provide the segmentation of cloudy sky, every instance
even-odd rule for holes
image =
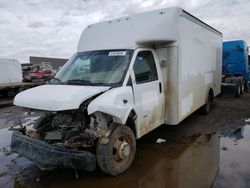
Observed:
[[[174,6],[180,6],[212,26],[224,33],[224,40],[245,39],[250,46],[250,0],[128,0],[124,1],[118,0],[0,0],[0,58],[15,58],[21,61],[22,63],[29,62],[29,56],[43,56],[63,58],[70,58],[72,54],[76,52],[77,43],[82,31],[88,24],[96,22],[128,15],[149,10]]]

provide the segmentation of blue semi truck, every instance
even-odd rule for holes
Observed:
[[[238,40],[234,41],[231,41],[223,42],[223,52],[222,73],[222,91],[225,87],[230,88],[232,88],[234,92],[234,97],[239,97],[244,91],[248,91],[250,80],[249,69],[250,65],[248,53],[249,53],[249,48],[247,44],[244,40]]]

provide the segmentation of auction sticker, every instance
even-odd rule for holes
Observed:
[[[109,56],[125,56],[126,55],[126,51],[110,51],[108,55]]]

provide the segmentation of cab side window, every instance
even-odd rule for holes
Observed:
[[[133,68],[134,68],[135,77],[137,85],[138,84],[153,81],[157,80],[158,78],[156,67],[153,55],[151,51],[140,51],[137,55]]]

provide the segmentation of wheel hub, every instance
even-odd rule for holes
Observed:
[[[128,143],[127,142],[123,142],[119,147],[118,154],[121,159],[127,158],[130,154],[130,147]]]

